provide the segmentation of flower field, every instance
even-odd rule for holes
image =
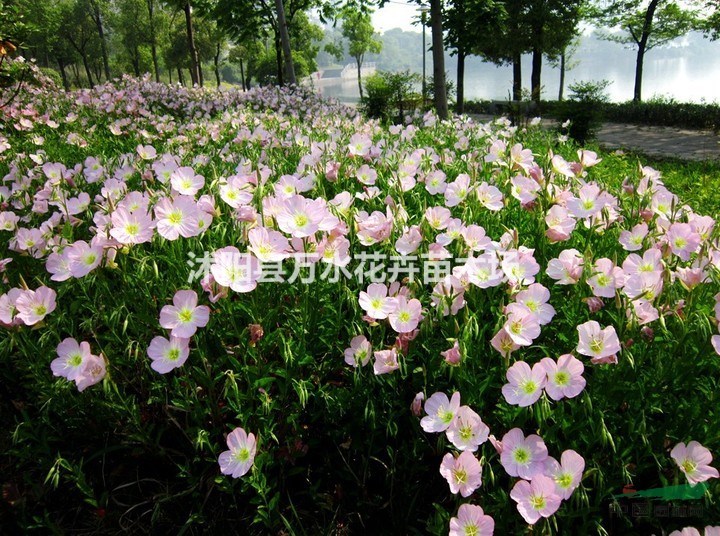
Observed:
[[[229,532],[253,534],[546,534],[665,534],[691,526],[708,535],[720,533],[720,516],[717,455],[720,450],[720,229],[702,206],[688,206],[664,185],[661,173],[632,159],[583,150],[534,124],[520,129],[503,120],[484,124],[461,117],[441,123],[430,112],[389,128],[302,89],[259,88],[248,92],[191,90],[131,78],[70,94],[48,87],[21,92],[0,114],[0,354],[2,514],[14,531],[36,528],[61,532]],[[619,508],[619,497],[632,486],[638,491],[677,486],[696,495],[690,515],[637,518]]]

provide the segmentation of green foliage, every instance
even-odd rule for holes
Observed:
[[[609,100],[606,91],[611,82],[606,80],[600,81],[582,81],[569,85],[569,99],[560,104],[560,113],[564,120],[570,120],[568,134],[581,145],[594,138],[602,123],[602,105]]]
[[[408,71],[396,73],[381,71],[367,77],[365,84],[365,94],[360,102],[360,110],[369,117],[380,119],[384,122],[402,123],[406,114],[418,108],[421,103],[421,98],[415,89],[420,80],[419,75]]]

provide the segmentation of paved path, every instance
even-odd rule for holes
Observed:
[[[603,147],[635,150],[651,156],[667,156],[690,160],[703,160],[720,159],[720,137],[711,131],[694,130],[669,127],[645,126],[611,123],[605,123],[598,133],[598,143]]]
[[[715,160],[720,159],[720,136],[710,131],[696,130],[657,126],[648,126],[614,123],[605,123],[598,132],[597,140],[600,145],[607,149],[623,149],[636,151],[651,156],[672,157],[690,160]],[[472,114],[473,118],[482,121],[492,120],[493,116],[482,114]],[[547,119],[542,122],[549,127],[554,128],[557,124],[556,120]]]

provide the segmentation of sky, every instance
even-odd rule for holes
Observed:
[[[376,31],[381,33],[394,28],[401,28],[402,30],[420,32],[421,28],[419,24],[413,27],[412,20],[419,16],[419,5],[416,3],[406,3],[399,0],[390,0],[384,7],[375,11],[372,17],[374,27]]]

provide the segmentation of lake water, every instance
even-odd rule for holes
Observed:
[[[645,57],[642,95],[644,100],[657,96],[671,97],[681,102],[720,102],[720,43],[701,40],[690,47],[673,47],[650,50]],[[566,73],[565,94],[567,98],[569,85],[576,81],[601,80],[606,79],[612,82],[607,91],[612,101],[620,102],[632,99],[634,86],[635,52],[614,43],[589,40],[580,46],[574,60],[578,64]],[[498,67],[473,57],[466,61],[465,91],[466,99],[481,99],[508,100],[512,85],[512,68],[508,66]],[[346,81],[322,89],[323,94],[334,97],[346,102],[357,102],[359,96],[356,81]],[[545,63],[542,71],[543,98],[556,99],[559,85],[559,70]],[[530,55],[523,57],[523,87],[529,90],[531,66]],[[446,68],[455,83],[454,58],[446,57]],[[432,71],[432,59],[428,52],[428,76]]]

